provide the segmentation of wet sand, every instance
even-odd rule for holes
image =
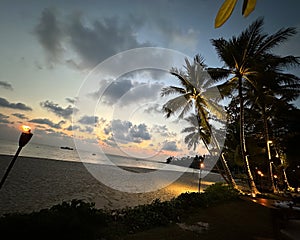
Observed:
[[[63,161],[39,158],[23,157],[20,156],[16,162],[0,192],[0,215],[11,212],[31,212],[50,207],[63,201],[69,201],[73,199],[81,199],[90,202],[94,202],[97,208],[107,208],[111,209],[127,207],[150,203],[154,200],[158,198],[163,201],[168,200],[185,192],[189,192],[198,191],[198,173],[183,173],[176,181],[165,187],[155,191],[142,193],[131,193],[115,190],[95,179],[81,162],[77,162]],[[211,173],[202,179],[201,189],[205,189],[205,187],[216,182],[223,181],[219,174]],[[0,155],[0,177],[2,177],[13,156]],[[152,171],[148,169],[142,168],[127,167],[124,169],[134,172],[142,173]],[[103,168],[108,166],[102,166]]]

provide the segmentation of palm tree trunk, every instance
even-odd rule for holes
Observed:
[[[240,139],[241,145],[240,143],[241,149],[241,153],[242,159],[244,163],[248,178],[250,190],[251,190],[252,195],[256,195],[259,192],[256,187],[251,171],[248,159],[248,155],[246,155],[247,151],[246,143],[245,139],[244,130],[244,105],[242,89],[242,76],[239,76],[238,81],[239,103],[240,101]]]
[[[273,193],[277,192],[274,182],[273,172],[272,165],[272,159],[270,149],[270,145],[269,134],[267,118],[265,111],[265,106],[263,103],[262,109],[262,113],[264,128],[264,132],[266,144],[267,153],[269,168],[269,175],[270,179],[271,187]]]
[[[220,158],[225,172],[226,178],[217,165],[216,166],[221,175],[227,183],[231,185],[233,188],[238,189],[238,188],[234,179],[233,178],[229,168],[225,159],[223,155],[222,153]],[[211,135],[212,140],[216,146],[220,153],[221,153],[221,150],[219,145],[214,135],[213,134],[212,129],[209,124],[207,119],[205,117],[205,123],[207,126]],[[206,143],[205,143],[206,147],[208,150],[209,152],[209,149]],[[199,113],[198,113],[197,117],[200,118],[200,117]],[[204,115],[202,112],[202,116]],[[198,120],[199,123],[199,119]],[[206,141],[202,141],[204,142]]]
[[[223,154],[224,153],[221,153],[221,157],[220,157],[225,173],[227,177],[228,181],[233,188],[238,189],[238,187],[233,177],[232,176],[231,172],[229,168],[226,160]],[[213,141],[220,153],[221,151],[220,147],[214,135],[212,134],[214,133],[211,133]]]
[[[227,178],[218,166],[217,164],[215,165],[219,173],[228,185],[229,184],[230,184],[229,180]],[[210,149],[208,145],[204,139],[202,139],[202,141],[204,144],[210,155],[211,155],[213,154]]]
[[[234,189],[239,189],[233,177],[232,176],[231,172],[229,168],[226,160],[222,152],[221,154],[221,160],[226,174],[229,181],[231,185]]]

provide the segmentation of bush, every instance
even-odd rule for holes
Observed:
[[[123,223],[127,227],[129,232],[134,232],[151,228],[158,226],[164,226],[172,222],[176,222],[182,214],[181,210],[176,208],[173,201],[169,201],[161,202],[158,198],[150,204],[137,206],[132,208],[128,208],[122,209],[115,213],[116,217],[117,215],[116,221]]]
[[[207,199],[209,203],[216,203],[223,202],[236,199],[239,197],[239,193],[238,190],[235,189],[230,186],[220,183],[216,183],[206,188],[205,192],[205,196]]]
[[[234,188],[218,183],[208,187],[204,193],[184,193],[169,201],[162,202],[158,199],[154,200],[151,204],[137,206],[132,208],[127,208],[109,211],[100,210],[96,209],[94,203],[86,203],[80,200],[73,200],[70,202],[63,202],[50,208],[28,214],[10,214],[0,218],[0,231],[2,236],[10,236],[10,239],[70,239],[74,240],[79,239],[101,239],[100,235],[117,235],[131,232],[135,232],[159,226],[164,226],[174,222],[180,222],[180,219],[191,210],[195,208],[207,207],[222,202],[237,199],[238,193]]]
[[[21,214],[17,213],[13,214],[8,214],[1,218],[0,219],[0,229],[1,235],[10,236],[10,239],[24,239],[22,238],[31,239],[95,239],[93,228],[106,226],[109,218],[103,211],[95,209],[94,204],[92,203],[86,203],[80,200],[73,200],[70,202],[63,202],[62,204],[56,205],[48,209],[44,209],[39,212],[35,212],[28,214]]]

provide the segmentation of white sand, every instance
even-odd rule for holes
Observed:
[[[37,158],[19,157],[0,192],[0,215],[10,212],[31,212],[50,207],[63,201],[69,201],[73,199],[81,199],[90,202],[95,202],[97,208],[109,208],[111,209],[150,203],[155,199],[168,200],[182,193],[187,192],[198,191],[198,174],[188,173],[184,173],[179,179],[168,186],[153,192],[141,193],[129,193],[118,191],[106,186],[93,177],[87,170],[82,163],[53,160]],[[217,174],[210,173],[202,181],[201,189],[217,181],[222,181],[221,177]],[[10,156],[0,155],[0,177],[2,177],[12,157]],[[131,171],[145,172],[147,169],[130,168]]]

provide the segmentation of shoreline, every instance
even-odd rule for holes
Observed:
[[[186,172],[181,175],[178,179],[169,185],[153,192],[135,193],[122,192],[111,188],[100,182],[90,174],[82,162],[49,159],[45,158],[37,158],[19,156],[14,166],[0,192],[0,215],[13,212],[27,212],[38,211],[45,208],[48,208],[63,201],[69,201],[73,199],[78,199],[90,202],[94,202],[97,208],[105,208],[114,209],[128,207],[150,203],[154,200],[159,198],[161,201],[168,200],[181,194],[181,193],[198,191],[198,174]],[[216,182],[222,181],[221,177],[216,173],[209,174],[203,178],[201,189]],[[11,155],[0,155],[0,173],[2,178],[12,157]],[[123,169],[137,173],[142,173],[154,171],[153,169],[136,167],[122,167]]]

